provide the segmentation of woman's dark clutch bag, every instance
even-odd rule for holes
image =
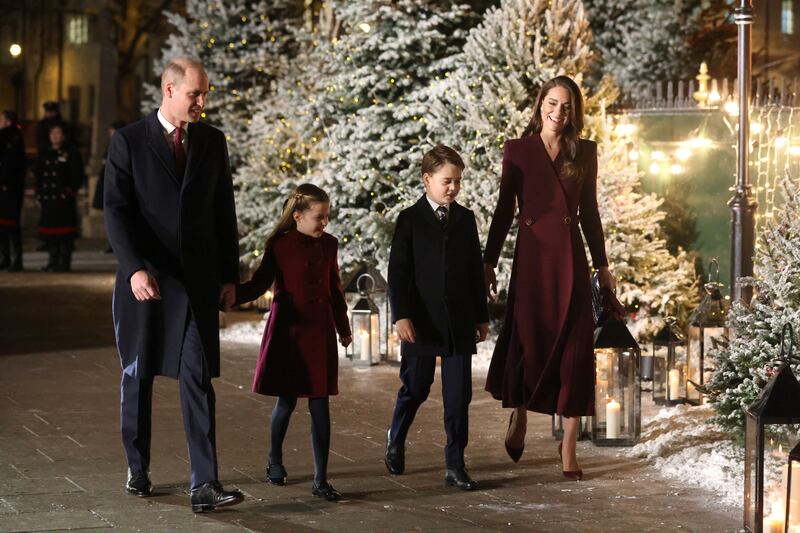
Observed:
[[[617,299],[614,293],[607,287],[601,288],[599,282],[599,275],[596,271],[592,276],[590,282],[592,311],[595,327],[601,327],[610,316],[620,319],[624,316],[624,308]]]

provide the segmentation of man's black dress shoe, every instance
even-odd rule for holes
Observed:
[[[266,477],[268,482],[273,485],[277,485],[282,486],[286,484],[287,477],[287,473],[283,465],[279,464],[269,464],[266,471]]]
[[[132,495],[143,497],[150,496],[152,493],[152,485],[147,472],[143,471],[137,471],[133,472],[129,469],[128,473],[128,477],[125,488],[126,492]]]
[[[387,430],[385,457],[385,464],[390,474],[399,475],[403,474],[405,465],[404,444],[391,443],[390,433],[391,429]]]
[[[326,499],[328,501],[337,501],[342,498],[341,494],[327,482],[324,482],[318,485],[317,485],[315,481],[312,485],[312,495],[322,498]]]
[[[478,483],[471,479],[463,467],[459,469],[446,469],[445,477],[445,481],[447,485],[456,487],[462,490],[474,490],[478,488]]]
[[[191,490],[191,503],[192,511],[196,513],[200,513],[212,511],[217,507],[222,507],[235,505],[242,502],[244,498],[243,494],[239,490],[225,491],[218,481],[212,481],[203,484]]]

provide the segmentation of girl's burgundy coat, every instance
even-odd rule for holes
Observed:
[[[262,341],[252,386],[253,392],[274,396],[320,397],[338,394],[338,369],[337,332],[342,337],[351,335],[347,312],[347,307],[340,279],[337,258],[338,240],[325,232],[320,238],[309,237],[294,229],[275,240],[250,280],[237,286],[237,303],[252,301],[264,293],[274,284],[273,303]]]
[[[500,191],[484,254],[484,262],[495,266],[514,217],[515,203],[519,210],[519,227],[510,282],[506,321],[495,348],[487,379],[486,389],[506,407],[524,406],[535,412],[573,416],[594,415],[594,388],[593,323],[589,286],[590,274],[578,223],[584,233],[595,268],[607,265],[603,232],[596,199],[597,147],[594,142],[581,139],[576,162],[583,170],[580,179],[561,178],[562,155],[551,161],[539,134],[505,142]]]

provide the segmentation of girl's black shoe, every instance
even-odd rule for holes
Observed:
[[[326,499],[328,501],[337,501],[342,498],[341,494],[335,489],[327,482],[324,482],[318,485],[315,481],[312,485],[312,495],[322,498]]]
[[[279,464],[269,464],[266,472],[267,482],[273,485],[277,485],[282,486],[286,484],[287,477],[287,473],[283,465]]]

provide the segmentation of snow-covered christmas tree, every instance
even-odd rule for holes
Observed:
[[[741,280],[754,288],[755,295],[749,305],[738,302],[733,305],[729,318],[728,326],[734,333],[729,340],[711,352],[716,368],[707,386],[711,402],[717,413],[716,422],[735,432],[742,432],[744,422],[743,409],[751,404],[775,369],[775,360],[778,355],[782,328],[787,323],[797,326],[800,322],[800,218],[796,217],[800,209],[800,190],[797,178],[786,175],[782,181],[780,189],[785,203],[760,227],[755,255],[754,277]],[[794,367],[796,375],[800,368]]]
[[[382,265],[387,259],[394,223],[391,208],[398,204],[398,175],[415,173],[423,152],[420,140],[425,134],[421,114],[412,111],[410,104],[414,94],[437,79],[445,77],[451,68],[451,57],[462,48],[466,32],[463,27],[470,24],[470,14],[466,6],[443,7],[440,2],[409,0],[393,2],[364,0],[341,3],[337,12],[344,35],[321,51],[329,57],[323,72],[326,94],[318,100],[315,107],[325,126],[322,148],[326,154],[317,171],[321,185],[333,195],[335,216],[331,228],[341,236],[340,261],[346,265],[372,257]],[[421,193],[419,177],[409,186],[415,196]]]
[[[693,78],[701,61],[709,61],[720,56],[722,51],[716,49],[723,44],[725,34],[723,26],[733,27],[732,23],[724,25],[728,3],[718,0],[692,1],[670,0],[584,0],[593,35],[593,46],[599,53],[598,69],[600,74],[611,75],[618,86],[626,91],[637,92],[652,82]],[[691,45],[705,40],[702,51]],[[715,42],[704,37],[709,32],[716,36]]]
[[[678,249],[675,257],[669,252],[661,224],[666,214],[661,208],[663,200],[641,190],[641,173],[628,154],[628,125],[623,116],[614,123],[609,119],[596,121],[596,140],[598,144],[598,205],[604,227],[606,248],[610,266],[618,281],[617,298],[629,310],[628,323],[634,336],[641,339],[648,338],[663,326],[663,318],[669,313],[677,314],[682,323],[698,303],[693,260],[685,251]]]
[[[165,12],[166,17],[175,30],[166,42],[161,59],[155,66],[155,73],[159,76],[164,64],[174,57],[184,56],[200,59],[209,75],[210,93],[204,112],[203,119],[223,130],[228,140],[231,163],[235,169],[242,160],[243,148],[249,135],[253,113],[271,93],[274,81],[285,76],[289,67],[289,58],[293,53],[292,24],[299,23],[295,3],[288,0],[230,0],[223,2],[215,0],[186,0],[185,14]],[[145,103],[147,113],[160,103],[160,87],[147,85],[146,90],[152,99]]]
[[[248,167],[236,178],[249,191],[240,195],[240,215],[261,214],[265,207],[274,214],[263,217],[264,224],[247,224],[246,247],[255,253],[275,218],[285,194],[300,181],[311,181],[321,186],[332,196],[333,214],[330,231],[340,238],[340,264],[345,268],[364,259],[383,261],[387,258],[394,218],[386,218],[387,210],[397,203],[397,176],[415,166],[424,125],[418,116],[406,115],[412,95],[449,71],[448,59],[460,50],[472,17],[465,6],[442,7],[440,2],[403,0],[392,2],[384,0],[358,0],[330,4],[338,30],[328,38],[318,35],[292,65],[296,71],[282,82],[272,109],[280,109],[280,114],[265,109],[254,129],[261,145],[254,144],[248,154]],[[419,179],[413,188],[419,193]]]

